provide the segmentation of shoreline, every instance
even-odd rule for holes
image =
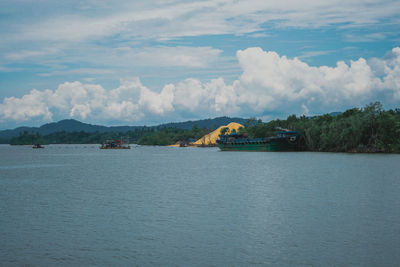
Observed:
[[[364,148],[360,149],[354,149],[347,151],[325,150],[313,150],[291,151],[286,152],[310,152],[331,153],[335,153],[358,154],[400,154],[400,152],[394,151],[384,151],[376,149],[368,148]],[[141,145],[132,143],[135,147],[142,146],[147,146],[168,147],[185,148],[189,147],[204,148],[214,147],[218,147],[217,145],[213,146],[206,146],[192,145],[180,146],[180,144],[164,145]],[[43,146],[60,145],[101,145],[96,143],[59,143],[55,144],[43,144]],[[1,145],[5,146],[22,147],[20,146],[27,147],[32,147],[32,144],[0,144]],[[253,151],[233,151],[236,152],[255,152]],[[287,151],[275,151],[281,153]],[[264,151],[256,151],[259,152],[266,152]],[[271,152],[273,151],[268,151]]]

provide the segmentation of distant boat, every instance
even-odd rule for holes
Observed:
[[[106,140],[100,147],[100,149],[130,149],[130,146],[128,144],[124,144],[122,140],[122,139],[120,140]]]
[[[44,146],[42,146],[39,144],[34,144],[32,147],[33,149],[44,148]]]
[[[300,150],[300,136],[298,132],[294,131],[286,131],[277,132],[276,136],[264,138],[250,138],[245,134],[239,134],[221,135],[217,141],[219,148],[223,151],[288,151],[296,151]]]

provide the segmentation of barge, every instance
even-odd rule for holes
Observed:
[[[247,134],[239,134],[235,133],[227,135],[220,135],[217,143],[221,151],[265,151],[269,152],[286,151],[297,151],[301,150],[300,134],[295,131],[278,131],[276,136],[263,138],[248,138]]]

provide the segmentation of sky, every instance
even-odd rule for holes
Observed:
[[[206,0],[202,1],[174,0],[127,1],[79,0],[59,1],[47,0],[1,0],[0,5],[0,130],[22,126],[37,126],[50,122],[71,118],[89,123],[107,125],[147,125],[210,118],[221,116],[260,118],[265,121],[285,117],[292,114],[309,116],[345,110],[354,107],[363,107],[371,102],[380,101],[385,109],[400,108],[400,6],[400,1],[372,0],[283,0],[279,1],[259,0]]]

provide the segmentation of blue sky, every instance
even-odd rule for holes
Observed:
[[[85,122],[109,125],[149,125],[167,122],[223,116],[257,117],[266,120],[285,117],[291,114],[310,115],[343,110],[354,106],[361,107],[373,101],[381,101],[386,109],[400,106],[400,1],[330,1],[326,3],[319,1],[255,1],[214,0],[196,1],[160,0],[156,1],[113,1],[91,0],[54,1],[4,0],[0,2],[0,130],[25,125],[37,125],[66,118],[74,118]]]

